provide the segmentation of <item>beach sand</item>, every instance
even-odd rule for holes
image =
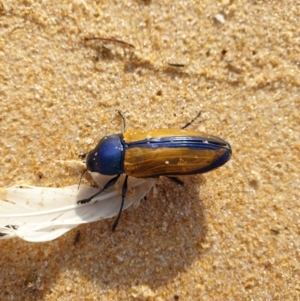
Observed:
[[[292,300],[300,300],[300,238],[299,234],[300,214],[300,135],[300,70],[299,5],[294,1],[138,1],[26,1],[3,1],[0,5],[0,92],[0,148],[1,152],[0,188],[24,183],[37,186],[60,187],[78,183],[83,169],[78,154],[91,150],[104,135],[119,133],[122,129],[122,122],[115,109],[122,111],[127,120],[127,129],[179,128],[201,111],[201,117],[190,126],[191,130],[202,131],[223,138],[232,145],[233,158],[219,169],[207,174],[183,177],[183,188],[162,177],[138,208],[125,211],[116,232],[110,232],[113,219],[82,225],[50,243],[31,243],[16,239],[0,241],[0,300]],[[91,37],[113,38],[126,42],[86,40]],[[78,243],[73,243],[79,229],[81,234]],[[94,185],[88,175],[83,183]]]

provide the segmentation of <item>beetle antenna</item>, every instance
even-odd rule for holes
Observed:
[[[87,153],[82,153],[78,155],[79,158],[84,159],[86,158]]]
[[[197,115],[197,116],[193,118],[190,122],[186,123],[183,127],[180,128],[183,129],[184,129],[191,125],[196,119],[200,117],[201,113],[201,110]]]
[[[86,168],[81,175],[78,187],[78,191],[80,187],[80,186],[83,176],[87,170]]]
[[[122,211],[123,211],[123,209],[125,198],[127,191],[127,185],[128,175],[126,175],[123,185],[122,190],[122,200],[119,212],[117,217],[112,227],[112,231],[115,231],[116,228],[120,219]]]
[[[123,132],[127,131],[126,130],[126,120],[124,116],[121,111],[117,110],[116,110],[121,117],[123,121]]]

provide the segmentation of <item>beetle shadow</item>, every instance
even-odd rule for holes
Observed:
[[[113,234],[110,230],[115,219],[110,219],[101,223],[91,224],[86,228],[82,230],[82,244],[89,245],[88,250],[93,245],[93,251],[87,251],[94,257],[92,263],[82,266],[81,272],[86,281],[93,283],[102,290],[106,291],[118,287],[123,289],[130,288],[135,285],[146,285],[153,289],[164,286],[180,274],[186,272],[193,263],[200,258],[207,250],[204,246],[207,231],[203,201],[201,200],[199,187],[206,181],[201,175],[184,177],[180,178],[186,183],[182,186],[177,185],[164,176],[160,178],[153,189],[147,195],[138,208],[125,211],[122,215],[118,228]]]
[[[201,175],[181,177],[184,182],[183,186],[177,185],[165,177],[161,177],[155,186],[137,208],[133,208],[123,212],[118,228],[115,232],[110,232],[114,219],[105,220],[80,226],[61,237],[48,243],[34,244],[22,241],[13,240],[7,241],[10,245],[6,245],[11,251],[2,254],[1,262],[5,262],[1,268],[13,272],[13,280],[7,279],[4,286],[7,291],[18,300],[20,292],[13,290],[16,286],[23,287],[23,296],[37,299],[48,293],[55,284],[59,275],[72,275],[76,279],[80,273],[84,281],[92,283],[100,292],[112,290],[117,287],[125,290],[136,285],[146,285],[153,289],[164,286],[180,274],[186,272],[193,263],[200,258],[207,250],[203,247],[207,232],[203,202],[200,197],[199,187],[204,183],[204,179]],[[23,270],[18,269],[18,265],[23,265]],[[78,240],[78,229],[81,234]],[[24,273],[24,265],[28,268]]]
[[[153,289],[164,286],[180,274],[186,272],[193,263],[207,251],[203,246],[205,242],[207,232],[203,202],[200,197],[199,187],[204,183],[203,177],[198,175],[180,178],[186,183],[182,186],[177,185],[165,177],[161,177],[153,189],[148,194],[145,201],[144,199],[138,208],[124,211],[116,232],[110,232],[114,219],[110,219],[103,223],[97,223],[98,230],[90,228],[97,224],[89,225],[90,230],[82,230],[83,243],[97,245],[93,252],[94,262],[80,270],[83,276],[104,291],[118,287],[124,289],[137,285],[146,285]],[[93,243],[96,234],[104,233],[98,243]]]

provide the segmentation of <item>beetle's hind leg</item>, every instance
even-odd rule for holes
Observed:
[[[122,199],[120,209],[117,217],[114,223],[113,222],[112,231],[115,231],[116,228],[120,219],[124,204],[125,198],[127,192],[128,180],[128,175],[126,175],[123,185],[122,190]]]
[[[102,193],[102,192],[110,187],[116,183],[120,176],[120,174],[117,175],[117,176],[109,180],[105,185],[102,190],[99,191],[93,195],[86,199],[79,200],[77,203],[78,204],[83,204],[88,203],[95,197]]]
[[[173,182],[179,185],[183,186],[184,184],[179,178],[175,177],[171,177],[167,176],[167,178],[168,178]]]
[[[201,110],[197,115],[197,116],[193,118],[190,122],[186,123],[183,127],[180,128],[183,129],[184,129],[191,125],[196,119],[200,117],[201,113]]]

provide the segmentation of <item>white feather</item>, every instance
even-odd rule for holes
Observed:
[[[39,242],[52,240],[62,235],[68,231],[83,223],[88,223],[107,218],[117,216],[121,205],[121,192],[124,179],[123,174],[115,185],[104,191],[89,203],[78,205],[76,201],[87,198],[100,190],[86,185],[81,185],[79,190],[77,185],[61,188],[53,188],[29,186],[25,185],[0,189],[0,239],[11,238],[17,236],[25,240],[35,242]],[[156,180],[151,179],[143,179],[129,178],[128,187],[123,210],[133,205],[138,205],[140,200],[146,195],[153,186]],[[101,175],[97,173],[91,173],[94,179],[100,187],[103,187],[111,177]]]

